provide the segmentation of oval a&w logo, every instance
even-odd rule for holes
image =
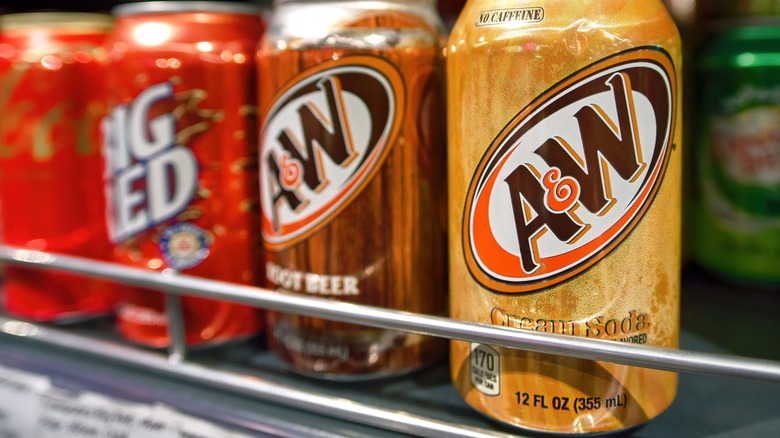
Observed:
[[[380,58],[369,56],[354,56],[324,63],[302,73],[275,99],[260,136],[260,169],[261,233],[266,247],[277,250],[296,244],[317,232],[344,209],[365,187],[379,169],[400,131],[405,105],[405,89],[401,76],[394,66]]]
[[[530,292],[554,285],[582,272],[607,255],[639,222],[654,198],[665,172],[668,162],[676,117],[677,90],[675,69],[668,54],[658,47],[644,47],[621,53],[593,64],[559,83],[518,114],[493,142],[477,168],[466,199],[463,232],[465,258],[472,274],[484,287],[504,293]]]

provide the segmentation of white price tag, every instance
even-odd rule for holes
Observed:
[[[245,438],[205,421],[182,414],[164,405],[151,406],[122,402],[112,398],[92,393],[75,393],[52,386],[50,380],[46,377],[0,366],[0,438],[218,438]]]
[[[100,436],[107,438],[130,438],[138,420],[137,415],[139,409],[135,404],[123,403],[113,399],[92,393],[85,393],[80,398],[81,404],[89,408],[90,411],[91,423],[100,429]]]
[[[82,404],[77,396],[69,392],[53,388],[41,396],[41,412],[37,424],[38,428],[36,436],[43,438],[100,438],[100,431],[91,418],[90,408]]]
[[[139,406],[137,412],[137,421],[129,438],[179,438],[178,426],[175,418],[169,411],[145,406]]]
[[[179,429],[179,438],[234,438],[234,435],[228,431],[211,423],[179,413],[175,413],[176,419]]]
[[[40,414],[40,402],[41,394],[48,390],[51,386],[49,379],[43,376],[4,367],[0,367],[0,438],[22,438],[36,436],[35,431],[37,421]]]

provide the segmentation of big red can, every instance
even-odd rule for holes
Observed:
[[[444,314],[446,292],[445,173],[443,85],[442,26],[433,1],[276,1],[277,9],[259,51],[260,108],[263,120],[259,161],[262,239],[268,254],[264,278],[268,287],[306,295],[429,314]],[[398,374],[416,369],[443,357],[446,344],[433,338],[273,312],[268,317],[269,344],[295,371],[330,379],[360,379]]]
[[[537,1],[469,0],[455,27],[448,48],[450,258],[451,316],[456,319],[534,331],[671,348],[678,346],[680,271],[681,150],[681,51],[679,33],[660,0],[541,0]],[[592,433],[616,431],[639,426],[668,408],[677,390],[675,373],[455,341],[450,355],[453,382],[467,402],[486,415],[522,429],[555,433]]]
[[[126,265],[156,270],[170,270],[200,277],[250,285],[255,284],[255,269],[258,262],[256,164],[257,132],[254,51],[264,26],[258,10],[252,5],[212,2],[147,2],[116,7],[117,27],[110,45],[110,115],[104,122],[105,187],[108,200],[108,220],[116,260]],[[182,302],[188,344],[222,342],[254,334],[260,326],[257,310],[244,306],[185,296]],[[150,290],[126,289],[118,313],[120,333],[134,341],[159,348],[169,343],[164,295]]]
[[[104,202],[101,181],[99,127],[101,118],[105,115],[105,53],[103,45],[113,25],[112,17],[98,14],[60,13],[7,14],[0,19],[0,213],[0,232],[4,243],[29,249],[55,252],[102,260],[109,259],[110,246],[103,216]],[[111,284],[79,276],[8,266],[3,287],[3,302],[8,313],[40,321],[69,321],[113,313],[117,289]]]

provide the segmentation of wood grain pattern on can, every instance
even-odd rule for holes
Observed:
[[[374,48],[357,48],[319,42],[315,47],[278,49],[278,45],[264,42],[259,52],[260,109],[264,116],[259,157],[262,238],[267,251],[265,282],[269,288],[363,304],[430,314],[441,314],[445,311],[446,279],[444,126],[441,39],[436,28],[412,13],[365,8],[368,2],[341,2],[364,8],[331,30],[334,34],[350,32],[351,43],[365,44],[365,37],[376,33],[386,46]],[[272,312],[268,317],[269,344],[297,371],[335,379],[347,379],[395,374],[412,370],[443,357],[445,344],[432,338]],[[409,45],[395,37],[407,30],[423,32],[425,44]],[[317,8],[289,16],[298,22],[317,16]]]
[[[448,46],[449,168],[450,283],[460,286],[452,289],[450,306],[452,318],[542,332],[667,347],[678,346],[681,173],[680,83],[681,49],[677,30],[660,1],[509,2],[499,1],[468,1]],[[676,375],[671,373],[454,341],[451,352],[452,378],[461,395],[476,409],[498,420],[526,429],[558,433],[589,433],[621,430],[644,423],[668,407],[676,392]]]

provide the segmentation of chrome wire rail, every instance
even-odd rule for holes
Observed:
[[[780,383],[780,362],[766,360],[637,345],[464,322],[442,317],[431,316],[279,292],[183,275],[170,270],[157,272],[75,257],[27,250],[0,245],[0,261],[33,268],[60,270],[115,281],[124,284],[163,291],[174,297],[188,295],[234,302],[271,310],[389,329],[505,347],[677,372],[724,377],[743,378]],[[182,329],[183,323],[177,299],[168,298],[169,328],[172,340],[171,362],[184,360],[186,352]]]
[[[188,362],[172,362],[162,355],[85,336],[70,334],[63,330],[16,320],[0,316],[0,334],[32,341],[127,365],[227,392],[249,396],[255,399],[337,419],[420,437],[465,438],[508,438],[517,436],[463,424],[452,423],[399,410],[388,409],[357,402],[344,398],[320,394],[267,380],[254,375],[247,375],[211,368]]]

